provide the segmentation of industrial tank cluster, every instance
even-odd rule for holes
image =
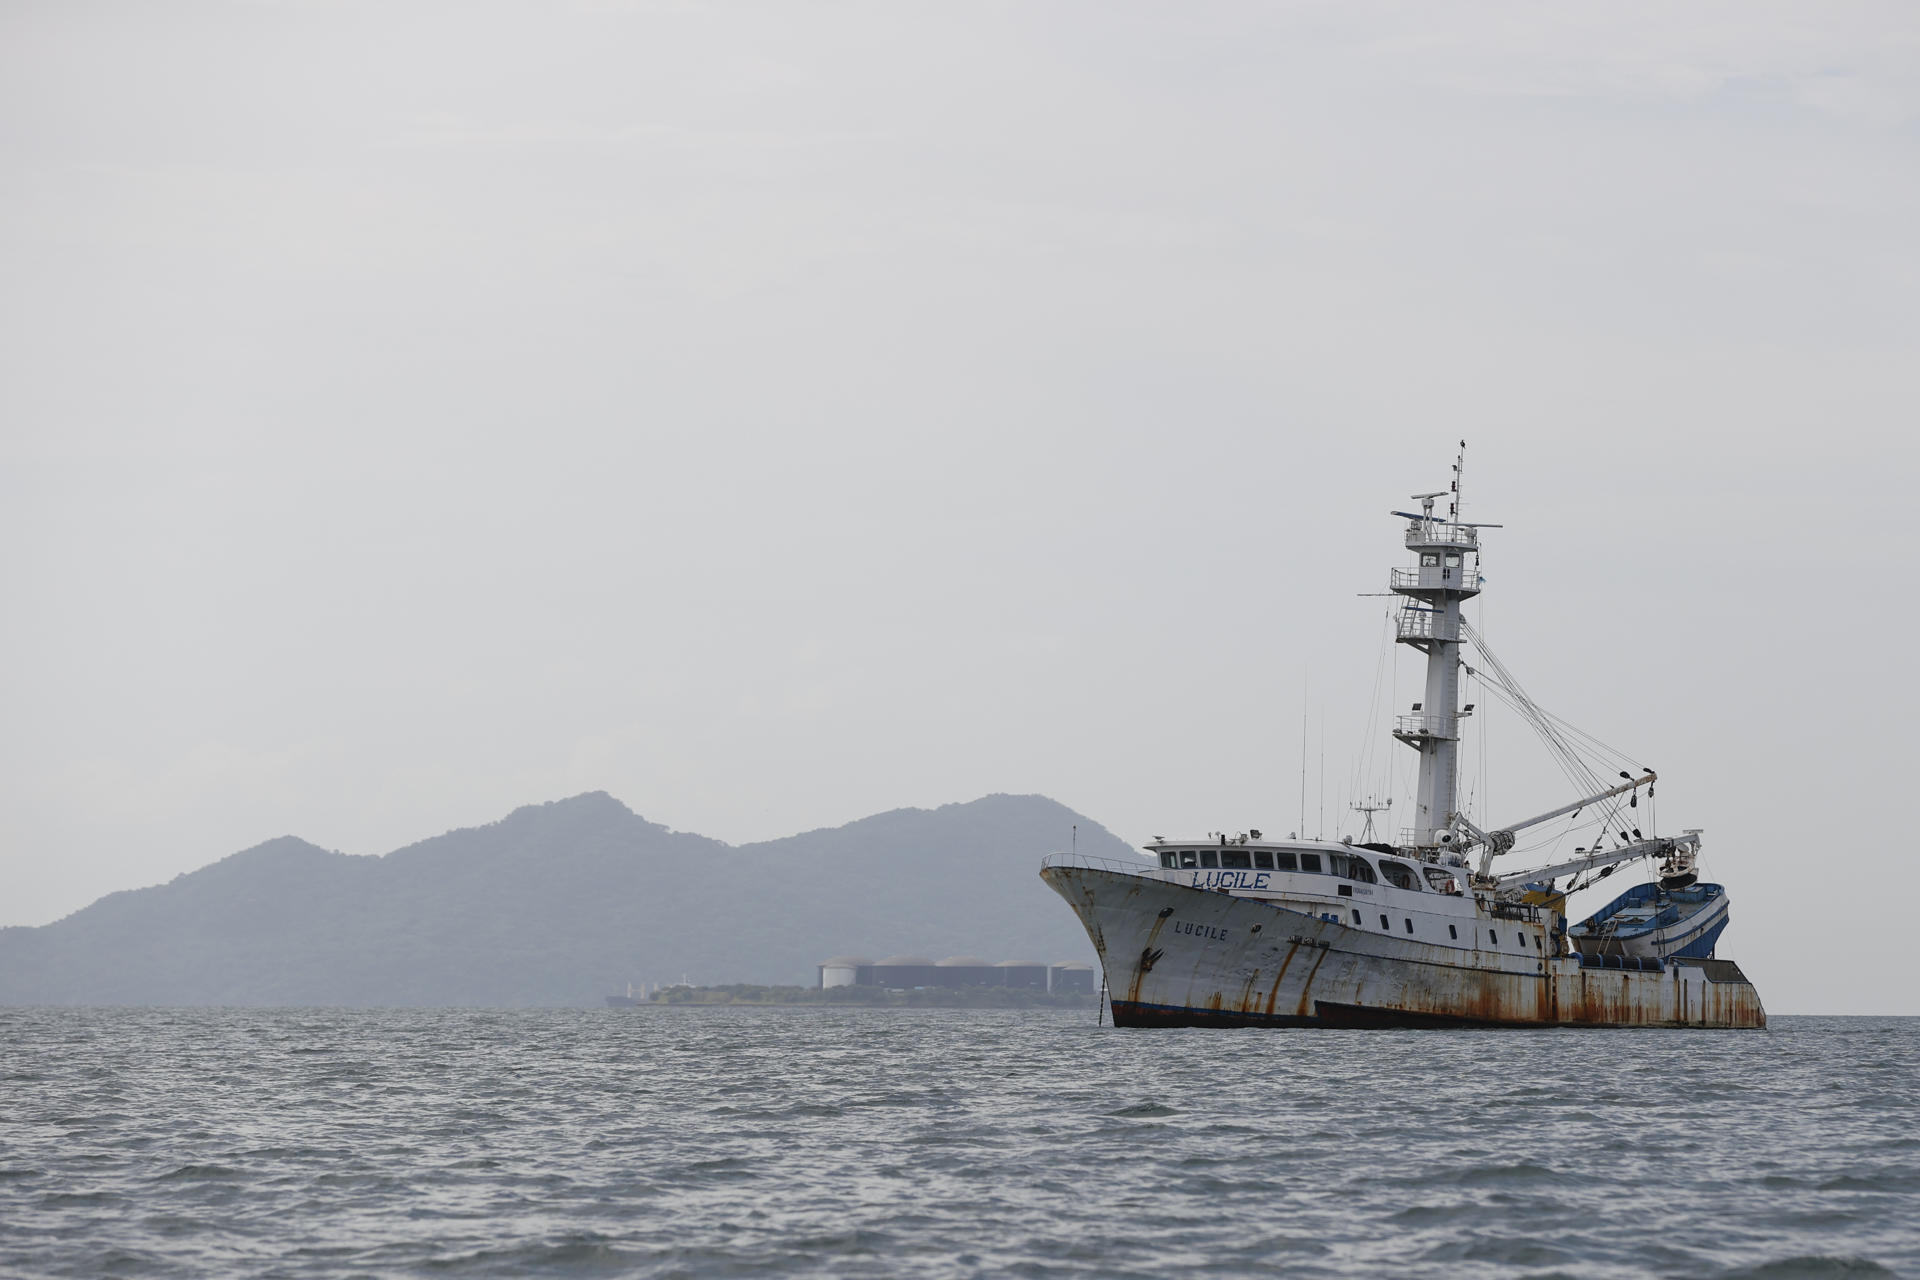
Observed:
[[[820,987],[869,986],[895,989],[991,986],[1055,992],[1094,993],[1093,967],[1079,963],[1049,965],[1030,961],[989,962],[976,957],[958,956],[935,961],[913,956],[891,956],[876,962],[861,957],[844,956],[827,959],[818,966]]]

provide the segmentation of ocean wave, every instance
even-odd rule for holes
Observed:
[[[832,1010],[636,1018],[547,1013],[200,1011],[1,1010],[15,1082],[0,1080],[0,1275],[267,1275],[298,1280],[354,1275],[927,1276],[1385,1275],[1772,1277],[1920,1274],[1920,1146],[1887,1096],[1920,1093],[1920,1022],[1860,1033],[1842,1021],[1779,1019],[1769,1036],[1231,1033],[1140,1034],[1082,1026],[1077,1016],[1006,1018],[936,1010],[901,1018]],[[305,1038],[329,1046],[322,1056],[273,1051]]]

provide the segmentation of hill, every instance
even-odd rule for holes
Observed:
[[[0,1003],[232,1005],[581,1005],[644,980],[811,984],[819,960],[849,951],[1091,962],[1091,947],[1072,913],[1036,876],[1040,857],[1065,845],[1070,825],[1078,823],[1082,852],[1121,858],[1139,855],[1095,823],[1044,797],[997,795],[933,810],[903,809],[774,841],[735,846],[648,822],[603,792],[517,809],[496,824],[450,832],[382,856],[345,856],[288,836],[272,840],[155,887],[115,893],[50,926],[0,929]]]

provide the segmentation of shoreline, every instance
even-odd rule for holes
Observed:
[[[669,987],[644,998],[604,997],[609,1009],[727,1008],[731,1007],[792,1008],[912,1009],[917,1008],[1095,1010],[1101,1003],[1096,994],[1051,992],[993,987],[931,988],[907,989],[847,986],[828,988],[766,986],[754,984],[729,984],[709,987]]]

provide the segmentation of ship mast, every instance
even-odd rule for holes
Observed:
[[[1408,520],[1404,544],[1414,556],[1415,567],[1392,571],[1390,589],[1406,598],[1396,621],[1396,640],[1425,653],[1427,660],[1424,695],[1411,714],[1397,717],[1393,736],[1420,752],[1420,761],[1413,827],[1405,842],[1427,850],[1450,849],[1462,842],[1456,830],[1458,756],[1463,715],[1458,705],[1462,603],[1480,592],[1478,527],[1497,527],[1460,522],[1459,507],[1465,445],[1463,440],[1449,490],[1411,495],[1421,503],[1421,513],[1392,512]],[[1437,499],[1448,502],[1444,517],[1435,513]]]

